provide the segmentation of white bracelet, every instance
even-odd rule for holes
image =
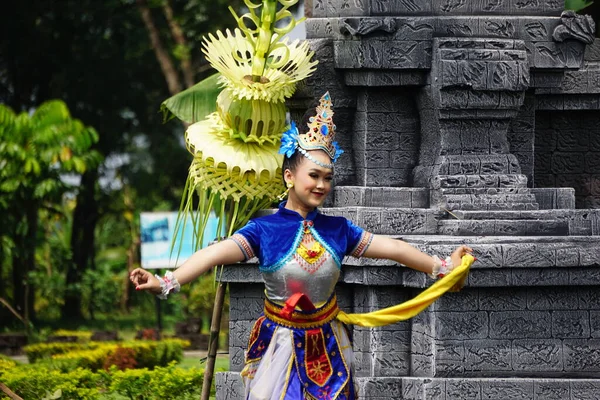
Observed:
[[[434,266],[432,272],[429,276],[433,279],[437,279],[443,277],[452,271],[454,268],[453,262],[449,256],[445,260],[441,260],[438,256],[433,256],[434,262]]]
[[[161,294],[157,295],[158,299],[165,300],[170,293],[177,293],[180,291],[181,287],[179,283],[171,271],[167,271],[164,277],[160,277],[159,275],[154,275],[159,281],[161,289]]]

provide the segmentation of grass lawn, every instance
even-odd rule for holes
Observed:
[[[193,367],[204,368],[206,364],[206,361],[204,357],[192,356],[184,356],[183,361],[177,365],[179,366],[188,369]],[[218,354],[216,359],[215,370],[218,371],[229,371],[229,354]]]

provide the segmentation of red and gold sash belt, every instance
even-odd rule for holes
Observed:
[[[290,328],[308,329],[318,327],[328,323],[335,319],[340,310],[339,310],[335,294],[321,307],[315,307],[305,294],[299,293],[290,297],[283,306],[266,299],[264,307],[264,314],[267,318],[280,325]]]

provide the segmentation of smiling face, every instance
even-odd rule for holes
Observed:
[[[289,201],[299,207],[309,210],[322,205],[330,191],[332,186],[333,174],[333,170],[320,166],[303,156],[299,156],[301,160],[294,172],[287,168],[284,172],[284,179],[288,182],[293,182],[294,186],[289,193]],[[328,164],[332,162],[328,155],[324,151],[318,150],[314,150],[309,152],[311,156],[321,163]]]

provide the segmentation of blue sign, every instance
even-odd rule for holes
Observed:
[[[140,214],[141,254],[141,267],[147,269],[172,268],[178,267],[196,251],[194,245],[197,241],[191,216],[187,215],[180,220],[176,235],[175,229],[177,222],[178,212],[144,212]],[[204,234],[203,242],[201,247],[205,247],[217,237],[217,219],[211,213]],[[173,238],[176,239],[173,245]]]

